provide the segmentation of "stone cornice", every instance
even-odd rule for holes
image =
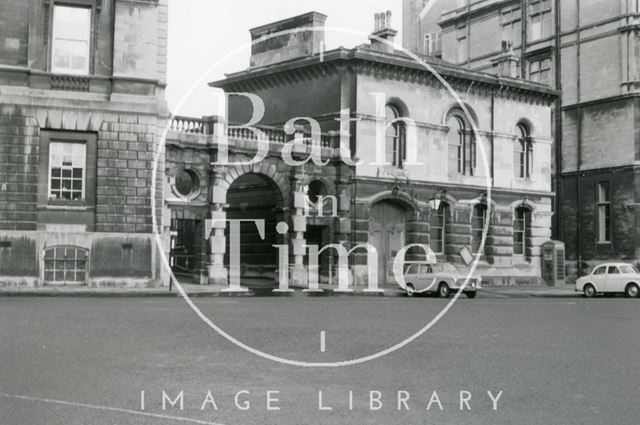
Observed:
[[[361,47],[352,49],[341,48],[327,52],[322,55],[315,55],[258,68],[254,68],[228,75],[226,79],[210,83],[210,86],[222,88],[228,91],[251,91],[313,79],[337,73],[346,68],[360,74],[421,84],[441,86],[440,81],[427,68],[422,61],[434,69],[454,90],[468,92],[488,96],[493,94],[499,97],[532,103],[551,105],[561,93],[547,86],[518,79],[507,78],[465,69],[436,60],[422,58],[419,63],[404,53],[388,54]]]
[[[423,189],[440,191],[444,189],[476,194],[487,192],[487,187],[482,185],[475,186],[471,186],[467,184],[460,184],[445,182],[411,180],[410,185],[416,189]],[[554,192],[512,189],[510,188],[493,187],[491,190],[492,196],[506,197],[521,196],[525,195],[530,196],[546,197],[550,198],[555,196]],[[365,184],[381,186],[397,185],[402,188],[406,183],[387,178],[380,178],[359,176],[355,176],[352,180],[360,184]]]

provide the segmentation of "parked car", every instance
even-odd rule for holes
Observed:
[[[628,297],[638,297],[640,293],[640,274],[634,266],[626,263],[605,263],[595,267],[590,274],[577,279],[575,289],[578,292],[583,292],[586,297],[590,298],[599,294],[614,295],[617,293],[623,293]]]
[[[440,297],[446,298],[450,296],[453,291],[458,291],[464,283],[467,278],[467,274],[459,271],[451,264],[446,262],[436,263],[430,263],[423,262],[408,264],[405,269],[404,277],[406,284],[404,289],[409,297],[415,294],[433,293]],[[464,290],[464,294],[469,298],[474,298],[481,283],[480,277],[475,275],[470,277],[467,285]]]

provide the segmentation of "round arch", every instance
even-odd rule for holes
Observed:
[[[511,131],[511,134],[517,135],[518,134],[518,126],[523,126],[527,131],[528,136],[531,137],[535,134],[536,130],[535,126],[531,120],[527,118],[523,117],[519,119],[513,124]]]
[[[410,111],[408,107],[404,101],[397,97],[393,96],[386,99],[385,106],[390,106],[394,108],[398,111],[400,117],[405,118],[410,118]]]
[[[373,196],[369,199],[368,205],[370,208],[376,204],[381,202],[388,201],[394,202],[400,204],[407,209],[411,211],[416,212],[420,210],[420,207],[417,201],[407,193],[399,190],[388,190],[379,193]]]
[[[509,205],[509,209],[513,212],[517,209],[519,208],[523,208],[527,209],[531,212],[533,213],[537,209],[537,205],[533,202],[527,198],[522,198],[524,199],[520,199],[513,202]]]
[[[469,115],[471,117],[475,126],[479,129],[479,121],[476,113],[474,109],[467,103],[463,103],[464,107],[468,112],[468,116],[458,102],[453,102],[447,106],[441,119],[441,123],[443,126],[447,126],[447,122],[452,115],[456,115],[463,119],[466,122],[468,122]]]

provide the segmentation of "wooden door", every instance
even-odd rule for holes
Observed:
[[[393,262],[396,255],[405,244],[406,211],[403,208],[395,204],[388,202],[381,202],[374,205],[371,209],[369,217],[369,243],[377,249],[378,253],[378,279],[379,283],[387,283],[391,282],[393,278],[392,274]]]

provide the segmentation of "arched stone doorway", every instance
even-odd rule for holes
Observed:
[[[275,229],[278,222],[284,221],[283,204],[283,197],[281,191],[273,180],[261,174],[253,173],[248,173],[240,176],[228,187],[226,203],[226,219],[231,220],[236,219],[255,220],[261,219],[265,221],[265,236],[262,240],[255,224],[251,222],[241,222],[240,253],[241,275],[243,279],[252,278],[275,280],[278,261],[277,250],[273,245],[285,243],[285,236],[277,234]],[[227,225],[225,232],[227,247],[225,257],[225,265],[229,267],[229,254],[234,247],[230,246],[229,225]]]
[[[406,224],[411,212],[403,204],[389,200],[384,200],[374,204],[370,209],[369,218],[369,243],[377,249],[378,253],[378,281],[381,283],[387,283],[392,281],[393,277],[393,261],[398,252],[406,245]]]

